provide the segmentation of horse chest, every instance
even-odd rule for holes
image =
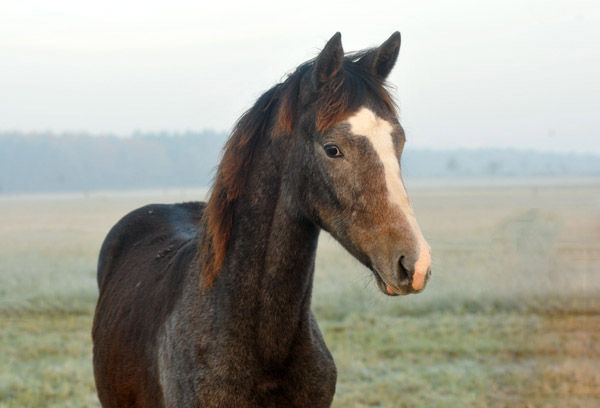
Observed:
[[[232,343],[210,336],[196,343],[176,341],[183,333],[168,324],[159,345],[158,362],[160,382],[166,406],[224,406],[247,407],[330,407],[335,390],[336,370],[333,360],[319,334],[315,341],[306,342],[302,340],[313,336],[303,336],[294,348],[288,360],[282,365],[276,368],[264,363],[248,345]]]

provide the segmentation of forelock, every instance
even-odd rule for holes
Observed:
[[[341,70],[318,90],[312,89],[310,104],[314,107],[316,114],[315,126],[319,132],[324,132],[336,124],[346,119],[368,102],[394,115],[396,111],[396,106],[384,82],[355,62],[368,51],[347,55]],[[301,88],[307,84],[314,86],[311,81],[302,80],[308,75],[312,75],[314,67],[314,59],[302,65],[283,82],[279,92],[280,104],[279,112],[274,128],[274,134],[291,134],[298,123],[301,106],[301,92],[306,92]]]

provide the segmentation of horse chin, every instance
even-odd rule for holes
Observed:
[[[415,291],[411,286],[403,287],[399,287],[395,285],[388,284],[376,270],[372,269],[377,285],[381,292],[388,296],[398,296],[402,295],[403,296],[411,294],[421,292],[419,291]]]

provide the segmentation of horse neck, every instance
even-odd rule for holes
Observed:
[[[226,299],[222,303],[226,308],[237,335],[246,339],[253,338],[257,340],[254,345],[263,359],[274,363],[286,361],[302,330],[310,330],[310,305],[315,258],[319,229],[313,224],[297,214],[285,194],[285,189],[281,188],[282,175],[266,148],[262,148],[254,163],[254,170],[250,173],[245,192],[236,204],[234,212],[234,224],[225,261],[219,275],[215,281],[215,288],[221,291]]]

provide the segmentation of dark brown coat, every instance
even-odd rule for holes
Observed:
[[[404,136],[396,119],[394,106],[383,84],[398,56],[400,38],[397,32],[380,47],[344,58],[339,32],[330,40],[317,59],[300,66],[287,80],[266,92],[240,120],[226,146],[209,202],[168,205],[147,205],[128,214],[113,227],[102,246],[98,266],[99,297],[93,327],[95,378],[99,397],[103,407],[329,407],[335,391],[336,369],[310,308],[316,248],[320,229],[329,230],[351,253],[377,273],[371,261],[375,255],[365,252],[361,246],[366,237],[353,236],[349,219],[363,213],[364,217],[355,221],[374,239],[391,239],[392,235],[378,238],[378,222],[397,215],[386,202],[385,176],[369,143],[348,143],[346,159],[359,154],[366,163],[355,171],[335,172],[331,166],[341,164],[324,141],[328,138],[363,140],[350,134],[344,120],[363,105],[396,126],[393,136],[399,159]],[[413,238],[400,242],[407,224],[399,222],[394,237],[403,254],[393,262],[393,278],[384,278],[395,288],[410,293],[411,269],[404,267],[406,257],[417,252]],[[369,185],[363,191],[357,185]],[[364,202],[376,203],[369,208]]]

